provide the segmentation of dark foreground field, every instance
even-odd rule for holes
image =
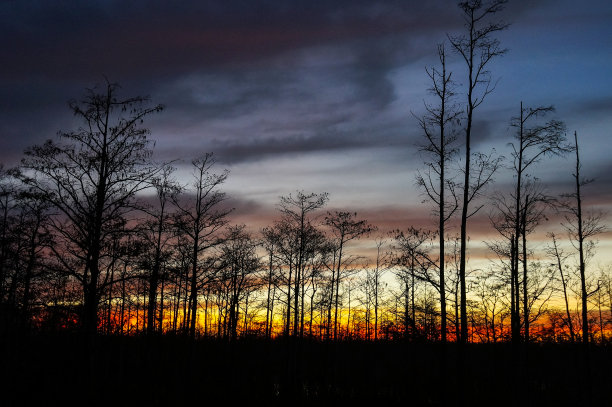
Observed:
[[[85,406],[152,405],[177,405],[188,402],[194,405],[222,404],[227,405],[353,405],[366,401],[386,402],[390,405],[452,405],[463,399],[473,405],[609,405],[612,361],[610,347],[591,347],[590,352],[590,380],[586,380],[582,348],[577,345],[534,345],[529,348],[525,359],[525,349],[518,350],[506,345],[469,345],[463,353],[464,369],[456,346],[394,342],[367,343],[354,341],[333,343],[284,341],[242,340],[232,343],[210,340],[191,341],[178,337],[139,338],[131,337],[98,337],[93,350],[85,347],[79,336],[31,336],[27,338],[2,338],[2,360],[1,405],[81,405]],[[445,367],[446,374],[441,378],[440,372]]]

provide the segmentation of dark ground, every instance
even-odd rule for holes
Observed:
[[[193,405],[207,405],[214,401],[228,405],[355,405],[359,402],[376,401],[376,405],[457,405],[460,398],[472,405],[605,405],[611,402],[610,390],[612,362],[612,347],[594,346],[590,348],[591,381],[580,379],[585,365],[583,348],[578,345],[549,344],[529,346],[525,363],[525,348],[515,349],[507,344],[488,345],[480,344],[468,345],[464,350],[465,370],[461,369],[460,354],[455,344],[444,346],[428,343],[346,341],[334,343],[251,339],[230,343],[214,340],[191,341],[181,337],[98,337],[92,350],[88,350],[80,336],[75,334],[13,338],[0,338],[1,354],[0,406],[49,405],[115,406],[124,405],[174,406],[189,402]],[[445,377],[439,377],[445,362]]]

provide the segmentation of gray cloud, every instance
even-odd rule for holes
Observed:
[[[165,158],[187,158],[205,151],[214,151],[221,163],[234,164],[284,156],[385,146],[408,150],[412,156],[420,136],[411,109],[418,113],[425,93],[424,81],[397,81],[398,73],[425,77],[423,67],[435,63],[435,43],[460,28],[461,20],[454,3],[442,0],[433,2],[348,0],[323,2],[297,1],[224,2],[220,1],[188,2],[145,1],[129,2],[110,1],[61,3],[49,2],[4,2],[0,7],[0,35],[9,40],[1,52],[6,55],[0,68],[0,161],[9,162],[30,144],[52,137],[58,129],[70,129],[74,124],[65,102],[82,94],[82,89],[103,80],[102,73],[124,85],[126,94],[151,94],[153,102],[166,104],[167,110],[148,121],[160,155]],[[506,142],[508,122],[513,112],[507,109],[521,100],[501,82],[493,95],[497,105],[491,108],[488,99],[476,116],[474,141],[477,148]],[[549,1],[510,2],[503,18],[519,26],[546,29],[551,14],[554,22],[567,21],[574,8]],[[608,98],[589,94],[580,102],[581,114],[604,114],[611,104]],[[525,67],[510,60],[508,71],[517,76]],[[589,22],[593,12],[580,12],[579,24]],[[507,33],[511,41],[513,26]]]

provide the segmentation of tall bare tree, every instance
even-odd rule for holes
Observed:
[[[582,343],[587,346],[589,339],[588,298],[590,294],[587,288],[586,264],[588,255],[595,243],[591,240],[596,235],[606,230],[606,228],[602,221],[602,213],[586,212],[583,209],[583,201],[582,188],[587,185],[593,182],[593,179],[581,178],[580,172],[582,168],[580,160],[577,132],[574,132],[575,150],[576,161],[573,176],[575,183],[575,188],[573,192],[565,194],[563,196],[571,201],[561,203],[566,212],[564,225],[569,235],[571,241],[578,253],[579,259],[578,265],[580,280],[581,314],[582,320]]]
[[[483,103],[485,99],[495,88],[488,66],[490,62],[496,58],[505,54],[507,50],[500,47],[499,40],[492,37],[509,26],[502,22],[489,22],[490,18],[503,9],[508,0],[493,0],[486,2],[479,0],[471,0],[458,3],[463,15],[464,25],[466,33],[455,36],[447,35],[453,48],[461,57],[465,63],[467,69],[465,118],[465,155],[463,193],[461,216],[460,267],[461,313],[461,333],[460,342],[467,343],[467,310],[466,267],[467,229],[467,220],[475,211],[470,212],[469,205],[472,199],[491,179],[490,175],[477,170],[483,176],[474,181],[471,176],[472,162],[471,140],[472,136],[474,111]],[[487,155],[479,155],[479,164],[486,164]],[[488,165],[478,167],[490,173],[493,168]]]
[[[59,215],[52,218],[50,226],[59,238],[65,243],[62,249],[54,245],[55,257],[81,285],[83,292],[82,325],[89,338],[96,334],[98,320],[97,313],[101,290],[109,282],[102,277],[102,263],[110,258],[107,248],[112,247],[112,242],[123,229],[123,218],[131,209],[137,192],[147,187],[147,180],[158,171],[149,162],[151,151],[147,128],[142,127],[143,120],[151,114],[163,110],[161,105],[147,107],[148,98],[143,97],[119,98],[119,85],[107,82],[102,88],[88,89],[82,101],[71,100],[69,107],[82,124],[77,130],[58,133],[58,141],[49,140],[44,144],[28,148],[22,161],[23,174],[22,181],[42,194]]]
[[[420,150],[428,155],[431,161],[426,161],[427,169],[424,174],[419,173],[417,177],[417,184],[425,190],[426,195],[436,206],[435,213],[438,219],[439,256],[438,260],[441,316],[441,341],[445,344],[447,333],[445,266],[445,225],[458,208],[458,201],[455,191],[456,185],[452,178],[447,175],[448,164],[458,152],[455,142],[457,138],[454,127],[459,121],[460,112],[452,100],[455,95],[455,84],[451,81],[452,73],[447,73],[445,48],[444,44],[438,44],[438,55],[441,69],[433,68],[426,70],[432,84],[430,91],[436,99],[436,106],[425,104],[426,114],[418,120],[426,139]],[[447,191],[450,192],[450,201],[447,200]]]
[[[534,214],[533,209],[539,201],[545,200],[544,195],[533,192],[533,182],[527,185],[526,180],[529,168],[546,156],[563,154],[571,150],[566,144],[566,139],[564,134],[565,126],[562,122],[554,119],[544,123],[537,122],[541,118],[554,111],[553,106],[541,106],[534,108],[524,107],[521,101],[519,116],[513,118],[511,124],[516,130],[515,141],[510,143],[513,161],[512,166],[516,179],[514,188],[513,217],[510,222],[514,233],[510,236],[512,240],[511,267],[511,283],[512,305],[511,314],[512,340],[516,342],[520,339],[519,263],[521,242],[523,247],[523,296],[525,331],[525,340],[528,341],[528,323],[526,290],[527,284],[526,233],[531,226],[526,223],[528,213]],[[538,221],[532,217],[531,225]],[[530,125],[532,121],[536,121],[534,125]]]

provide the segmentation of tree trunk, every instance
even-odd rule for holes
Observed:
[[[577,133],[575,132],[576,169],[575,177],[576,183],[576,209],[578,233],[579,255],[579,266],[581,285],[582,322],[582,341],[584,345],[588,345],[589,339],[588,304],[588,295],[586,287],[585,262],[584,253],[584,237],[582,211],[581,185],[580,174],[580,165],[579,148],[577,140]]]
[[[524,338],[525,344],[529,344],[529,318],[528,295],[528,278],[527,271],[528,257],[526,245],[526,217],[528,196],[527,195],[525,206],[523,210],[522,225],[523,223],[522,236],[523,266],[523,304],[524,334]]]

